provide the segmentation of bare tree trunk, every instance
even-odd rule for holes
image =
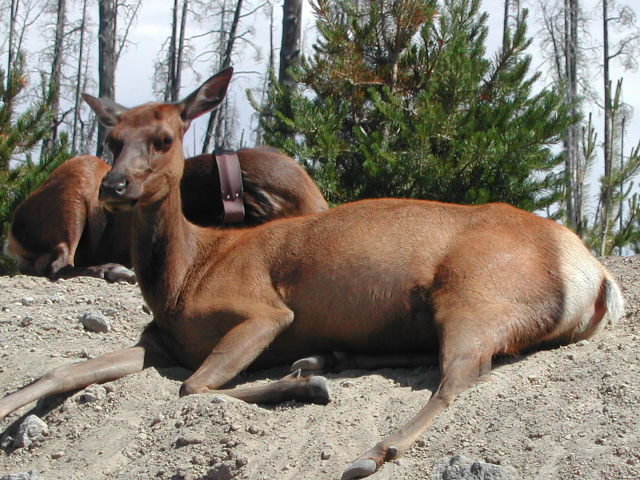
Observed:
[[[75,86],[74,111],[72,137],[72,148],[76,151],[78,151],[79,136],[78,129],[81,128],[80,121],[81,99],[81,89],[83,74],[83,65],[85,41],[85,34],[87,11],[87,0],[83,0],[82,12],[80,26],[80,32],[77,68]]]
[[[580,161],[579,156],[579,126],[576,122],[568,128],[564,141],[565,153],[565,166],[568,177],[566,200],[567,206],[567,217],[569,226],[579,234],[583,234],[583,211],[582,200],[583,194],[582,190],[583,186],[579,178]],[[578,9],[577,0],[564,0],[564,27],[565,73],[567,86],[566,91],[566,103],[571,106],[571,114],[577,117],[578,113],[576,103],[578,99],[577,52]]]
[[[274,29],[274,13],[273,6],[270,4],[269,23],[269,49],[268,64],[261,91],[260,101],[259,105],[263,106],[265,103],[265,98],[271,84],[271,79],[274,74],[275,76],[274,67],[275,69],[274,37],[273,33]],[[257,145],[261,145],[263,138],[263,132],[262,123],[260,118],[262,114],[259,113],[257,125],[255,131],[255,141]]]
[[[8,51],[7,59],[6,78],[6,87],[7,93],[11,82],[11,77],[12,73],[14,58],[15,28],[17,20],[18,4],[18,0],[11,0],[10,11],[9,28]],[[8,97],[11,95],[7,95],[7,99]]]
[[[60,95],[59,91],[61,82],[64,32],[66,21],[66,0],[58,0],[57,7],[56,24],[53,51],[52,65],[48,87],[49,93],[52,97],[51,110],[53,119],[53,123],[50,136],[43,139],[41,151],[43,155],[47,152],[50,147],[51,143],[55,141],[57,137],[59,121],[58,117],[59,113],[59,101]]]
[[[279,79],[280,84],[289,89],[293,88],[295,84],[288,69],[299,61],[300,51],[301,22],[302,8],[302,0],[284,0],[283,11],[283,29],[280,54]]]
[[[220,108],[210,114],[208,123],[203,142],[202,154],[210,151],[210,145],[213,133],[215,132],[214,145],[215,148],[220,147],[224,139],[223,124],[221,112]],[[221,58],[220,69],[230,66],[233,49],[237,36],[237,30],[242,9],[243,0],[237,0],[232,21],[224,51]]]
[[[178,0],[174,0],[172,12],[172,31],[169,43],[167,73],[167,83],[165,87],[164,101],[167,102],[171,99],[173,88],[175,82],[176,62],[177,27],[178,9]]]
[[[602,209],[603,213],[601,219],[603,223],[602,229],[600,249],[599,255],[603,255],[606,253],[607,241],[609,231],[610,201],[611,197],[610,184],[612,165],[610,142],[611,133],[610,129],[611,125],[611,84],[609,68],[610,57],[609,52],[608,11],[608,0],[602,0],[603,24],[603,54],[604,66],[603,70],[604,82],[604,140],[603,144],[604,160],[604,179],[602,189]]]
[[[176,56],[174,64],[175,66],[175,70],[173,78],[173,83],[171,86],[171,102],[177,102],[180,97],[180,88],[182,84],[182,68],[184,48],[184,37],[187,26],[187,10],[189,6],[189,0],[184,0],[182,3],[182,16],[180,20],[180,35],[178,39],[178,47],[176,52]]]
[[[114,100],[115,92],[116,44],[117,1],[113,0],[99,0],[99,34],[98,41],[99,49],[98,56],[99,96]],[[98,142],[96,151],[97,156],[101,156],[104,148],[104,142],[106,135],[106,128],[102,125],[98,125]]]

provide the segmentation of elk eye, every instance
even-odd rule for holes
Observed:
[[[173,138],[170,136],[163,136],[165,137],[161,137],[154,141],[154,146],[157,151],[167,151],[171,146],[173,142]]]
[[[113,138],[108,138],[106,143],[109,149],[115,158],[118,157],[122,148],[122,142],[119,141]]]

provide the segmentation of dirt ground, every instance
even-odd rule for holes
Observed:
[[[337,479],[352,460],[418,411],[438,384],[438,369],[428,368],[344,372],[328,376],[333,401],[325,406],[288,403],[274,407],[250,405],[217,396],[178,397],[179,384],[189,373],[182,369],[148,370],[111,383],[25,407],[0,422],[0,475],[37,470],[39,479],[209,479],[292,480]],[[491,380],[464,393],[405,456],[384,466],[374,479],[428,479],[437,460],[454,454],[514,467],[521,479],[640,479],[640,327],[640,257],[604,259],[621,283],[627,303],[627,317],[593,339],[562,348],[499,362]],[[0,278],[0,396],[13,391],[54,367],[88,358],[134,343],[142,327],[150,321],[137,287],[86,278],[52,282],[43,279],[20,276]],[[50,433],[27,448],[11,448],[11,438],[22,419],[33,412],[46,422]],[[110,320],[112,329],[106,333],[89,333],[78,323],[82,314],[100,312]],[[244,376],[243,382],[266,382],[286,374],[285,367]]]

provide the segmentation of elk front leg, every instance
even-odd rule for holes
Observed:
[[[169,357],[161,350],[160,344],[156,342],[146,331],[139,343],[132,347],[112,352],[93,359],[55,368],[34,382],[0,400],[0,420],[17,409],[32,402],[48,396],[80,389],[95,383],[105,383],[142,370],[152,365],[156,366],[166,363]]]
[[[271,319],[249,319],[232,328],[218,343],[196,372],[182,384],[180,396],[199,393],[222,393],[252,403],[275,403],[293,399],[318,403],[328,403],[329,395],[325,379],[321,377],[303,377],[297,372],[271,384],[265,385],[224,390],[216,389],[228,382],[251,364],[293,320],[293,313],[287,310],[285,314],[280,314]]]

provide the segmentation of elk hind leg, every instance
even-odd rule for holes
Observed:
[[[362,455],[343,472],[342,480],[348,480],[365,477],[374,473],[386,462],[396,458],[408,449],[432,423],[436,416],[447,408],[459,394],[481,380],[491,370],[491,361],[495,348],[489,337],[485,336],[480,320],[455,321],[455,328],[447,329],[447,323],[442,323],[440,359],[441,380],[439,386],[423,408],[410,420],[399,429],[381,441]]]
[[[385,368],[412,368],[424,366],[434,366],[438,364],[438,356],[434,353],[416,353],[381,355],[359,355],[336,351],[327,355],[314,355],[300,359],[293,363],[291,367],[292,371],[300,370],[311,371],[326,371],[339,372],[354,369],[360,369],[371,370]]]
[[[238,387],[231,389],[212,389],[201,393],[216,394],[223,394],[249,403],[274,404],[292,400],[308,403],[314,403],[324,405],[330,402],[330,394],[325,377],[315,375],[311,376],[303,376],[300,370],[298,370],[274,382],[261,385]]]

